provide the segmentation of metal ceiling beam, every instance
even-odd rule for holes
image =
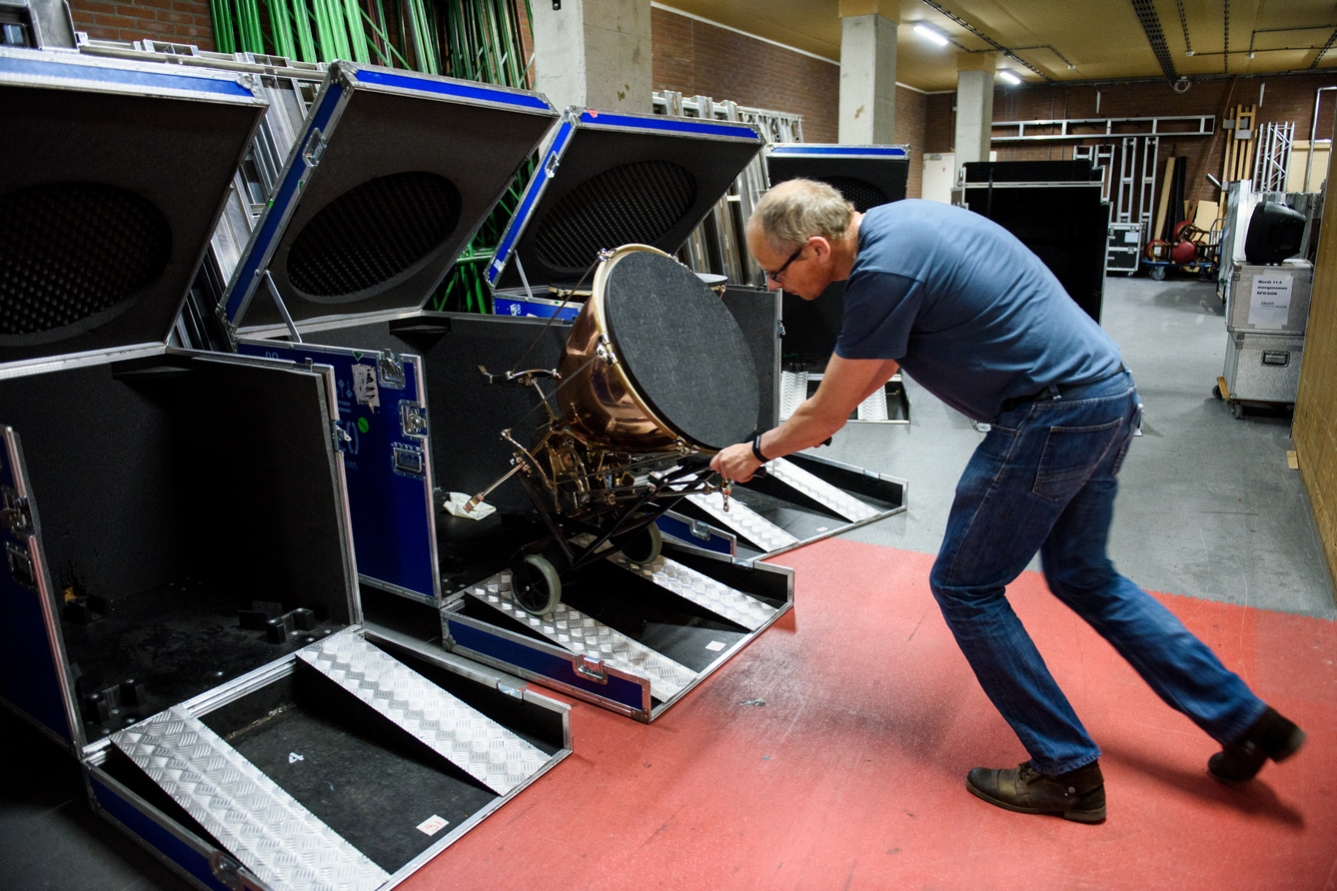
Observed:
[[[1167,44],[1152,0],[1129,0],[1141,24],[1156,57],[1166,77],[1172,82],[1179,80],[1180,76],[1176,69]]]
[[[1328,39],[1325,45],[1321,48],[1312,64],[1310,65],[1310,69],[1316,69],[1322,59],[1337,40],[1337,30],[1334,30]]]
[[[922,0],[926,5],[945,16],[1009,58],[1028,69],[1048,83],[1054,83],[1053,79],[1035,66],[1015,55],[1014,51],[1002,45],[970,23],[933,0]]]

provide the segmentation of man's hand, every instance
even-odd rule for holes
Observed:
[[[740,443],[728,447],[716,454],[711,463],[711,468],[722,475],[726,480],[742,482],[748,482],[761,464],[753,455],[751,443]]]

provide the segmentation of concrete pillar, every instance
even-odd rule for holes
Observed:
[[[899,0],[839,0],[842,28],[838,137],[840,144],[894,144],[897,35],[899,15]]]
[[[651,0],[538,0],[532,4],[536,86],[559,109],[572,105],[608,111],[652,113],[651,40]]]
[[[997,53],[959,53],[958,58],[958,83],[956,99],[955,158],[957,174],[963,163],[988,160],[990,152],[995,71],[997,63]]]

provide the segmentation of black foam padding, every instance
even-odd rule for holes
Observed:
[[[646,250],[625,254],[612,265],[603,297],[610,337],[620,361],[637,390],[657,415],[692,443],[718,450],[749,438],[758,423],[759,399],[756,368],[740,327],[718,297],[694,273],[671,258]]]
[[[475,494],[509,471],[514,450],[499,434],[509,428],[514,438],[527,446],[536,442],[536,430],[548,417],[533,389],[512,383],[489,383],[479,370],[480,364],[496,375],[512,369],[557,369],[571,324],[538,319],[445,313],[427,313],[405,324],[439,324],[441,333],[392,333],[384,322],[323,331],[318,334],[322,343],[358,349],[387,349],[423,357],[434,482],[439,489]],[[533,505],[518,482],[512,479],[487,496],[487,502],[507,514],[527,513]],[[551,380],[540,382],[544,392],[550,395],[557,384]],[[449,518],[438,514],[438,527]]]
[[[795,178],[805,178],[826,182],[834,187],[862,213],[873,207],[905,198],[909,167],[909,159],[880,157],[864,158],[838,158],[818,156],[782,156],[772,155],[767,157],[768,172],[772,185]]]
[[[696,179],[682,166],[667,160],[649,160],[619,166],[595,176],[568,193],[536,223],[535,246],[539,256],[546,265],[573,273],[580,273],[602,248],[630,243],[652,244],[673,228],[692,207],[696,196]]]
[[[968,209],[986,216],[1003,226],[1039,257],[1054,274],[1067,292],[1093,319],[1099,322],[1102,308],[1110,208],[1108,202],[1102,200],[1100,184],[1096,182],[1091,185],[1071,186],[1009,186],[1005,184],[964,190]]]
[[[278,241],[269,268],[293,318],[298,321],[335,314],[411,310],[424,305],[554,119],[552,115],[359,89],[352,90],[341,113],[326,129],[327,145]],[[366,269],[356,275],[335,277],[322,294],[305,291],[302,285],[311,285],[310,258],[320,251],[332,264],[335,254],[352,250]],[[260,288],[242,320],[243,326],[282,325],[284,321],[266,292]],[[432,196],[408,196],[395,187],[410,182],[405,175],[441,177]],[[356,204],[358,220],[342,220],[340,212],[326,210]],[[315,246],[315,236],[322,231],[335,239],[330,245]],[[395,250],[398,261],[375,261],[377,253]],[[391,246],[399,238],[409,238],[412,250]],[[377,229],[388,223],[394,233]]]
[[[128,648],[147,640],[162,653],[79,652],[77,640],[101,649],[105,636],[65,637],[71,661],[87,656],[112,666],[146,658],[189,668],[189,698],[220,682],[204,669],[242,670],[229,657],[199,649],[223,615],[258,600],[280,601],[288,608],[319,606],[335,623],[349,623],[347,547],[322,379],[306,371],[242,365],[227,360],[174,358],[143,367],[90,366],[0,381],[0,422],[16,428],[23,451],[55,597],[68,588],[106,600],[112,613],[133,618],[147,597],[162,605],[145,612],[162,620],[164,635],[116,635]],[[246,669],[274,658],[275,649],[267,646]],[[213,633],[214,645],[227,647],[227,637]],[[207,583],[207,596],[191,581]]]
[[[779,353],[780,349],[779,324],[780,292],[743,286],[728,286],[722,298],[724,305],[733,315],[743,333],[754,362],[758,382],[759,406],[758,427],[764,431],[779,424],[779,393],[777,373],[780,369]]]
[[[289,280],[304,298],[319,302],[323,298],[343,298],[382,284],[405,272],[442,245],[459,222],[461,202],[459,190],[449,180],[433,172],[409,171],[372,179],[344,193],[316,214],[297,235],[287,259]]]
[[[781,352],[782,370],[822,372],[834,351],[843,322],[844,295],[845,281],[834,281],[814,300],[807,300],[786,292],[782,298],[782,315],[784,330]]]
[[[161,212],[145,198],[128,190],[100,183],[65,183],[34,186],[0,197],[0,335],[23,335],[63,328],[102,313],[124,308],[125,300],[152,284],[166,268],[172,246],[171,228]]]
[[[583,125],[576,127],[552,177],[548,179],[522,235],[496,286],[502,289],[523,287],[515,257],[519,257],[530,287],[575,281],[598,260],[598,251],[640,242],[673,254],[720,199],[759,150],[759,143],[715,139],[669,132],[634,132]],[[597,203],[603,216],[596,231],[581,239],[568,239],[560,254],[546,246],[551,233],[570,231],[572,224],[562,219],[567,207],[581,213]],[[607,174],[619,178],[629,174],[644,175],[646,182],[622,190],[601,190]],[[674,168],[687,172],[695,185],[691,201],[684,204],[685,180],[668,172]],[[672,225],[656,233],[668,216],[676,215]],[[600,184],[596,202],[590,192],[596,182]],[[647,218],[657,222],[647,227]],[[567,201],[573,193],[581,197]]]
[[[5,133],[5,162],[0,168],[0,264],[0,316],[7,320],[0,332],[0,363],[165,341],[222,207],[221,203],[264,107],[195,100],[2,85],[0,89],[0,132]]]

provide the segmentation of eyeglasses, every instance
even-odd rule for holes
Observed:
[[[808,245],[806,241],[799,246],[779,268],[773,271],[762,270],[766,278],[773,281],[780,282],[786,270],[800,255]]]

